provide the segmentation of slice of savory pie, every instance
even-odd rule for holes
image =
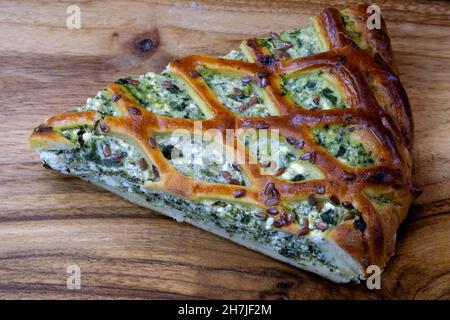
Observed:
[[[369,264],[383,268],[394,251],[396,231],[418,193],[411,182],[413,123],[407,98],[399,80],[384,22],[379,29],[368,30],[366,6],[342,10],[326,9],[303,29],[294,29],[244,41],[238,49],[221,58],[202,55],[191,56],[171,62],[162,74],[148,73],[136,79],[123,78],[108,86],[80,108],[56,115],[35,129],[31,136],[31,145],[38,150],[45,167],[88,180],[131,201],[181,221],[185,221],[272,257],[338,282],[357,281],[366,277]],[[226,151],[238,157],[224,157],[221,149]],[[235,134],[225,140],[225,133],[231,130]]]

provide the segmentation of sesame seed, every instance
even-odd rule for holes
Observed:
[[[291,57],[290,54],[283,49],[276,49],[275,48],[274,53],[279,59],[289,59]]]
[[[241,182],[239,180],[232,178],[228,179],[227,178],[227,182],[230,184],[235,185],[241,185]]]
[[[148,164],[146,160],[144,159],[146,158],[141,158],[139,161],[139,165],[141,170],[146,170],[148,168]]]
[[[158,168],[154,165],[152,165],[152,168],[153,174],[155,178],[159,178],[160,176]]]
[[[108,133],[110,130],[110,128],[104,123],[102,121],[99,125],[100,129],[105,133]]]
[[[268,206],[277,206],[279,204],[279,200],[275,198],[270,198],[265,200],[265,204]]]
[[[239,88],[235,87],[233,89],[233,93],[238,96],[240,97],[244,96],[244,92]]]
[[[295,145],[296,148],[299,149],[303,148],[305,144],[304,140],[299,140]]]
[[[114,102],[119,101],[117,100],[121,99],[121,94],[116,94],[112,96],[111,101]]]
[[[252,106],[258,103],[259,99],[257,98],[259,97],[253,96],[249,99],[248,104],[250,106]]]
[[[325,186],[321,185],[318,185],[316,189],[317,193],[320,194],[324,194],[325,192]]]
[[[300,158],[302,160],[309,160],[311,157],[311,153],[305,153],[301,155]]]
[[[273,198],[280,199],[280,195],[279,191],[275,188],[273,189],[271,194]]]
[[[270,32],[270,37],[275,40],[279,39],[280,37],[280,35],[278,33],[274,32]]]
[[[157,141],[152,137],[151,136],[148,140],[148,143],[151,148],[155,148],[157,145]]]
[[[245,103],[244,103],[240,105],[239,108],[239,112],[242,112],[246,111],[249,107],[249,105]]]
[[[257,85],[262,88],[266,87],[269,83],[268,78],[264,77],[265,78],[257,78]]]
[[[281,48],[286,49],[292,48],[293,47],[292,43],[291,43],[287,41],[286,41],[281,44]]]
[[[40,126],[36,128],[35,128],[34,132],[38,133],[49,132],[50,132],[54,129],[50,126],[40,125],[42,126]]]
[[[273,223],[273,226],[277,228],[279,228],[285,225],[285,221],[281,219],[277,220],[276,219]]]
[[[264,212],[258,212],[254,214],[255,216],[256,217],[260,219],[265,219],[269,216]]]
[[[251,82],[252,81],[252,77],[248,75],[244,75],[241,79],[241,81],[245,84],[247,84]]]
[[[287,214],[285,213],[283,217],[285,219],[283,219],[287,225],[291,224],[295,219],[295,215],[291,213],[287,213]]]
[[[272,208],[269,208],[265,211],[271,215],[275,215],[278,214],[279,210],[275,207],[270,207]]]
[[[141,113],[142,112],[138,109],[132,106],[129,106],[128,108],[128,112],[133,115],[140,115]]]
[[[238,198],[242,197],[246,194],[246,190],[242,189],[239,189],[233,192],[233,197]]]
[[[287,144],[294,145],[297,143],[297,139],[294,137],[289,136],[289,137],[286,138],[286,141],[289,143]]]
[[[231,176],[230,172],[223,170],[221,171],[220,172],[221,176],[225,179],[227,180],[231,178]]]
[[[109,144],[104,144],[102,148],[103,153],[105,157],[110,157],[111,155],[111,149]]]
[[[303,235],[307,235],[310,231],[309,227],[309,223],[308,218],[302,218],[300,222],[301,222],[300,229],[299,227],[298,235],[302,236]]]
[[[323,231],[328,229],[328,224],[324,222],[320,221],[319,221],[315,223],[315,227],[320,230]]]
[[[275,187],[274,183],[272,182],[268,182],[265,187],[264,192],[265,195],[267,195],[271,194]]]
[[[266,122],[263,122],[258,124],[254,127],[257,129],[268,129],[270,126],[270,124]]]

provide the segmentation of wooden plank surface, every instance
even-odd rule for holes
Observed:
[[[318,299],[322,298],[393,299],[399,298],[450,299],[450,4],[445,1],[377,1],[387,22],[404,84],[411,102],[416,123],[415,160],[416,164],[415,179],[424,190],[399,230],[397,252],[382,275],[382,289],[369,291],[364,285],[337,285],[264,256],[192,227],[150,212],[75,178],[64,177],[43,169],[27,142],[31,129],[52,114],[83,104],[85,99],[111,81],[123,75],[135,76],[148,71],[160,71],[172,59],[193,53],[222,54],[234,48],[246,37],[303,25],[307,22],[307,18],[326,6],[347,7],[351,1],[227,1],[110,1],[77,1],[81,9],[81,30],[66,29],[66,7],[72,3],[49,1],[0,1],[0,99],[3,103],[0,120],[0,298],[261,298]],[[66,289],[66,267],[79,264],[81,271],[81,290]],[[148,35],[159,38],[159,46],[148,53],[140,53],[134,44]]]

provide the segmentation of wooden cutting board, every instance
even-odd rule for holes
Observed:
[[[2,106],[0,117],[0,298],[269,298],[294,299],[347,298],[370,299],[389,298],[450,299],[450,3],[443,1],[377,1],[387,22],[404,84],[411,102],[416,123],[415,158],[415,181],[425,189],[398,232],[397,252],[382,275],[382,290],[368,290],[364,285],[338,285],[284,264],[197,229],[143,209],[80,180],[59,175],[43,168],[28,143],[28,137],[34,127],[54,113],[78,106],[108,83],[124,75],[136,76],[147,71],[160,71],[172,59],[193,53],[222,54],[236,47],[243,38],[305,25],[309,16],[317,14],[325,5],[346,8],[348,1],[312,1],[296,2],[256,0],[246,1],[215,1],[112,1],[108,5],[101,1],[77,1],[81,10],[81,29],[67,29],[67,4],[36,1],[0,1],[0,99]],[[81,271],[81,290],[71,290],[66,287],[67,267],[78,264]],[[148,52],[141,52],[137,45],[143,38],[151,38],[157,46]]]

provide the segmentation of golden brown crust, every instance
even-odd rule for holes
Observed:
[[[203,130],[216,129],[225,134],[225,129],[253,128],[266,127],[278,129],[282,136],[305,140],[304,152],[315,153],[315,163],[325,174],[325,179],[300,182],[286,182],[274,176],[260,175],[259,165],[249,164],[240,165],[250,183],[248,187],[195,181],[177,171],[164,157],[159,149],[150,147],[148,141],[153,133],[170,132],[179,129],[194,130],[194,120],[162,117],[148,111],[118,85],[112,84],[107,88],[113,95],[120,94],[122,98],[117,101],[124,115],[115,117],[107,116],[100,121],[109,128],[108,134],[121,135],[134,142],[157,168],[161,175],[159,182],[149,183],[146,187],[170,192],[190,199],[211,198],[250,203],[266,209],[264,189],[268,182],[273,182],[283,201],[304,198],[316,192],[319,186],[324,188],[323,196],[336,197],[341,201],[349,201],[361,212],[366,228],[359,230],[351,223],[345,222],[325,234],[337,243],[362,265],[375,264],[382,266],[393,253],[395,242],[395,233],[399,224],[405,217],[410,204],[417,195],[411,181],[412,162],[413,122],[406,94],[398,78],[384,22],[380,31],[366,31],[364,35],[372,48],[367,52],[356,47],[346,33],[339,11],[327,8],[313,21],[329,51],[306,57],[277,61],[269,65],[259,62],[267,52],[251,39],[244,42],[241,47],[253,59],[254,63],[216,58],[202,55],[191,56],[171,62],[168,70],[184,79],[191,93],[212,113],[213,117],[202,122]],[[259,72],[267,73],[268,85],[262,89],[267,101],[278,111],[279,115],[263,118],[241,118],[222,105],[200,77],[193,72],[199,65],[241,75],[254,75]],[[279,83],[282,74],[319,69],[327,69],[338,81],[348,96],[351,108],[313,111],[299,108],[283,95]],[[345,124],[358,126],[360,134],[379,158],[378,164],[364,168],[352,168],[343,164],[314,142],[311,132],[312,128],[327,124]],[[94,126],[99,118],[95,111],[64,113],[50,118],[46,125],[55,129],[79,125]],[[376,207],[362,192],[367,188],[390,189],[403,204],[394,211],[389,207]],[[58,139],[53,131],[37,129],[32,135],[31,141]],[[363,6],[347,10],[346,14],[353,15],[360,24],[368,17]],[[285,231],[298,233],[299,226],[293,223],[282,226]],[[232,195],[239,189],[245,190],[245,195],[237,199]],[[238,140],[235,145],[228,145],[239,153]],[[138,114],[129,112],[129,106],[139,110]],[[377,87],[375,95],[370,86]],[[274,219],[281,219],[281,211]]]

